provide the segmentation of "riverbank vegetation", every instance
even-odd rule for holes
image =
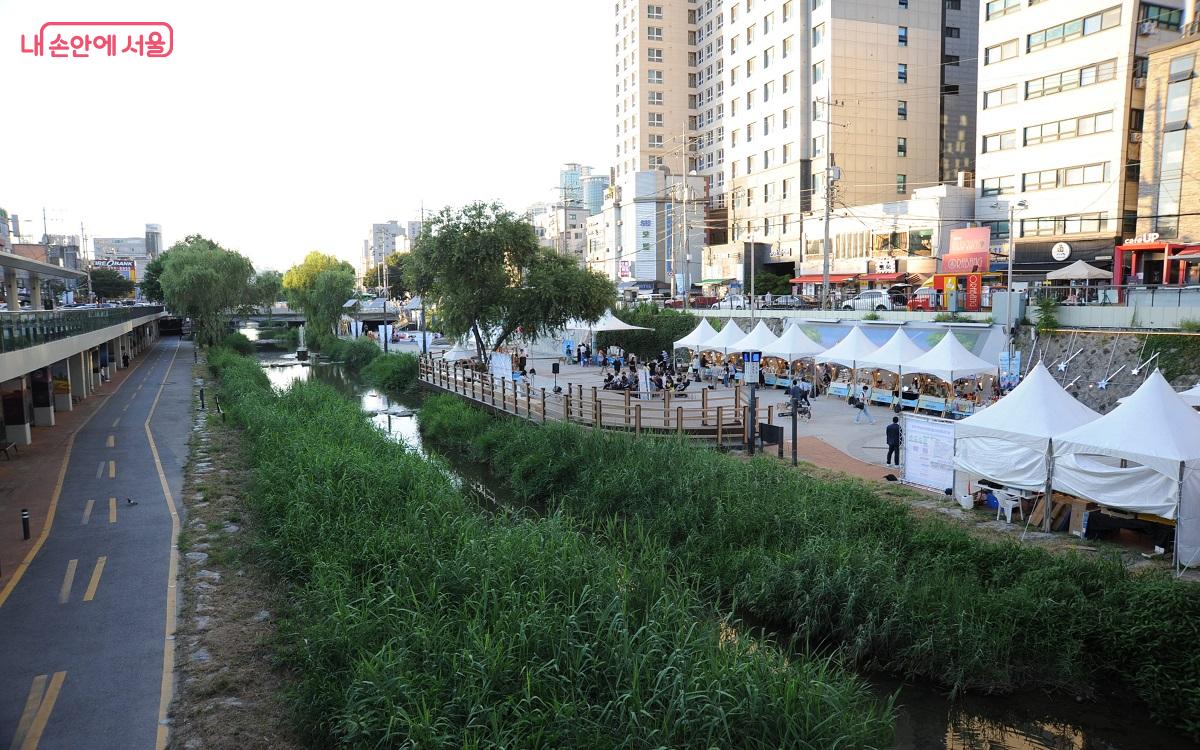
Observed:
[[[703,597],[814,646],[834,649],[861,667],[932,679],[956,690],[1003,691],[1043,687],[1086,693],[1117,685],[1137,695],[1161,722],[1200,737],[1200,650],[1195,647],[1195,628],[1200,619],[1200,587],[1161,575],[1132,573],[1116,561],[1050,552],[1012,542],[984,541],[944,521],[916,516],[907,507],[881,498],[864,482],[819,480],[769,457],[745,460],[677,439],[642,438],[554,423],[541,425],[491,416],[449,395],[426,399],[419,422],[427,441],[487,466],[519,503],[545,505],[551,513],[564,513],[591,528],[594,538],[620,544],[666,545],[675,571],[696,583]],[[629,525],[639,528],[638,536],[612,539],[612,531]]]
[[[597,544],[564,515],[538,519],[506,513],[486,515],[453,484],[440,465],[398,445],[370,425],[357,406],[323,384],[308,381],[274,393],[255,361],[218,348],[208,355],[232,421],[242,428],[253,471],[250,504],[270,571],[289,588],[290,610],[280,619],[279,657],[299,680],[288,693],[299,726],[314,746],[653,748],[657,747],[850,748],[886,747],[891,738],[892,709],[874,700],[860,681],[838,670],[831,661],[790,658],[739,633],[737,622],[722,622],[672,570],[669,548],[632,524],[612,523],[602,536],[623,541],[619,548]]]
[[[398,354],[385,354],[377,357],[362,368],[361,375],[365,382],[384,391],[399,394],[412,390],[417,385],[419,373],[419,357],[411,353],[400,353]]]

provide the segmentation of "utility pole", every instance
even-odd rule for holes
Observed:
[[[385,354],[389,352],[389,344],[390,334],[387,311],[387,303],[390,292],[390,275],[386,256],[382,265],[381,277],[382,275],[383,299],[383,321],[384,329],[383,334]],[[381,275],[377,274],[377,281]]]
[[[841,106],[827,95],[825,98],[816,100],[823,103],[825,110],[825,160],[824,231],[822,253],[823,257],[822,278],[822,294],[821,309],[829,309],[831,305],[830,284],[830,254],[831,232],[830,228],[833,185],[834,180],[840,178],[840,172],[833,164],[833,156],[831,136],[831,106]]]
[[[690,247],[688,222],[689,200],[691,196],[691,189],[687,182],[687,175],[685,175],[683,186],[683,222],[682,226],[683,236],[684,274],[683,308],[686,313],[689,309],[691,281],[690,276]]]
[[[426,320],[424,292],[421,293],[420,325],[422,344],[422,353],[428,355],[428,337]],[[421,233],[424,233],[425,214],[422,200],[420,209],[421,223]]]

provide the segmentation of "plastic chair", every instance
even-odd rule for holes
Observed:
[[[998,501],[996,520],[999,520],[1001,513],[1003,513],[1008,523],[1012,523],[1012,514],[1014,509],[1019,513],[1021,520],[1025,520],[1020,498],[1014,496],[1009,493],[996,490],[995,495]]]

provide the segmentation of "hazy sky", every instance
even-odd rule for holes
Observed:
[[[356,261],[373,222],[416,219],[422,199],[427,209],[479,199],[499,200],[515,210],[552,197],[561,162],[578,161],[607,170],[612,147],[611,3],[588,0],[453,0],[350,2],[269,1],[0,0],[0,78],[6,96],[0,128],[0,206],[21,216],[23,234],[41,234],[41,209],[48,209],[51,233],[77,234],[82,219],[90,236],[138,236],[147,222],[162,224],[166,244],[197,231],[247,255],[260,267],[286,268],[314,248]],[[175,29],[175,52],[163,60],[130,56],[57,59],[21,54],[21,33],[32,36],[45,21],[168,21]]]

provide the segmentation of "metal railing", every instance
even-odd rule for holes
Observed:
[[[1170,307],[1200,307],[1200,285],[1155,285],[1141,284],[1134,285],[1050,286],[1035,287],[1030,289],[1031,305],[1045,299],[1051,299],[1063,306],[1115,306]]]
[[[29,312],[10,312],[0,311],[0,353],[15,351],[94,331],[163,312],[163,306],[138,306],[74,310],[56,310]]]

